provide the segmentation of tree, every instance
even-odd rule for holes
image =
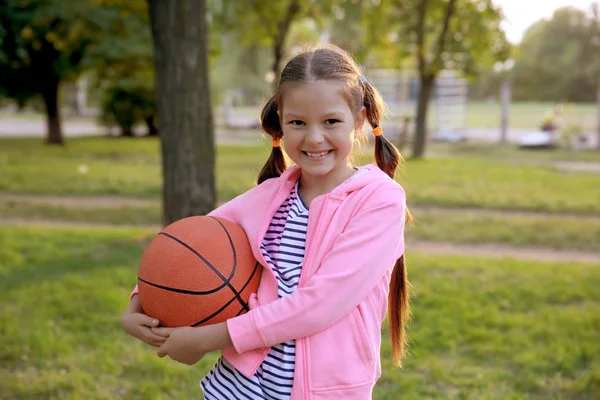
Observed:
[[[26,1],[8,0],[0,6],[0,89],[8,97],[25,99],[41,93],[46,108],[47,118],[47,142],[53,144],[62,144],[63,140],[60,119],[58,94],[61,81],[77,73],[85,51],[91,42],[90,36],[86,33],[93,29],[83,12],[86,5],[78,1],[71,7],[60,7],[58,2],[50,0],[34,0]]]
[[[219,7],[211,11],[215,18],[216,23],[225,31],[235,31],[241,41],[246,45],[253,45],[260,43],[270,47],[272,51],[272,65],[271,70],[275,77],[279,76],[285,54],[285,46],[292,24],[296,21],[310,14],[315,5],[314,0],[296,0],[274,1],[250,0],[245,1],[231,0],[222,0]]]
[[[424,156],[427,139],[427,120],[428,108],[437,76],[443,69],[456,69],[468,74],[473,74],[478,64],[485,63],[491,64],[495,60],[507,58],[509,47],[503,32],[500,28],[501,12],[490,0],[393,0],[395,6],[392,11],[394,18],[401,23],[399,37],[400,43],[413,51],[416,61],[420,85],[416,114],[416,125],[412,156],[417,159]]]
[[[86,65],[84,61],[88,52],[108,35],[113,37],[113,44],[118,42],[119,33],[124,26],[123,13],[138,9],[141,0],[133,0],[129,2],[122,0],[80,0],[67,3],[62,0],[6,0],[0,3],[0,93],[21,101],[39,94],[43,97],[47,116],[47,142],[51,144],[64,144],[61,126],[59,92],[61,82],[76,79]]]
[[[208,35],[207,18],[204,0],[149,0],[150,17],[155,58],[157,104],[162,154],[164,223],[168,224],[185,217],[205,214],[211,211],[215,206],[214,139],[208,70]]]

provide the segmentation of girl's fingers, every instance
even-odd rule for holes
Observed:
[[[178,329],[176,328],[172,328],[160,327],[162,328],[156,327],[152,327],[151,329],[153,333],[154,333],[163,337],[168,338],[175,329]]]
[[[145,326],[152,328],[153,327],[158,327],[160,322],[156,319],[143,314],[139,314],[139,318],[138,323]]]
[[[150,344],[156,343],[160,343],[160,344],[164,343],[167,339],[168,337],[161,336],[154,333],[153,333],[151,329],[147,328],[143,328],[143,333],[144,341],[145,341]]]

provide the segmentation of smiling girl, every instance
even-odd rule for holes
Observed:
[[[404,227],[408,215],[404,190],[392,179],[401,158],[394,146],[383,137],[380,123],[383,107],[381,96],[362,74],[359,67],[347,53],[333,45],[303,52],[291,59],[283,69],[277,90],[262,111],[262,127],[272,138],[272,153],[259,176],[257,186],[213,211],[210,215],[229,220],[243,227],[249,238],[255,256],[264,266],[259,290],[251,299],[249,312],[224,323],[204,327],[164,328],[143,313],[135,290],[124,318],[125,329],[134,336],[158,347],[158,355],[193,365],[209,352],[222,349],[222,356],[201,383],[205,399],[368,399],[381,373],[380,359],[381,327],[388,311],[394,363],[399,366],[404,354],[405,337],[404,328],[409,312],[406,271],[404,261]],[[375,135],[375,163],[355,168],[349,160],[366,119]],[[286,167],[283,150],[295,164]]]

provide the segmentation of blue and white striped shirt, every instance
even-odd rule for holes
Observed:
[[[295,341],[291,340],[273,347],[253,377],[249,378],[238,371],[222,357],[205,378],[200,382],[206,400],[241,399],[253,400],[264,399],[274,399],[281,400],[290,398],[293,382],[295,363]],[[288,197],[275,214],[261,244],[261,251],[269,266],[273,270],[278,282],[278,296],[282,297],[291,294],[297,287],[304,258],[308,220],[308,209],[298,194],[298,183]]]

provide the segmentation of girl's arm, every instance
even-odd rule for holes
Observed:
[[[336,239],[330,252],[325,256],[319,269],[306,283],[291,294],[266,305],[258,307],[243,315],[227,321],[227,330],[231,340],[237,352],[242,353],[253,349],[269,347],[293,339],[309,336],[329,327],[348,314],[369,294],[389,269],[404,252],[405,197],[403,189],[386,189],[373,195],[347,226],[344,232]]]

